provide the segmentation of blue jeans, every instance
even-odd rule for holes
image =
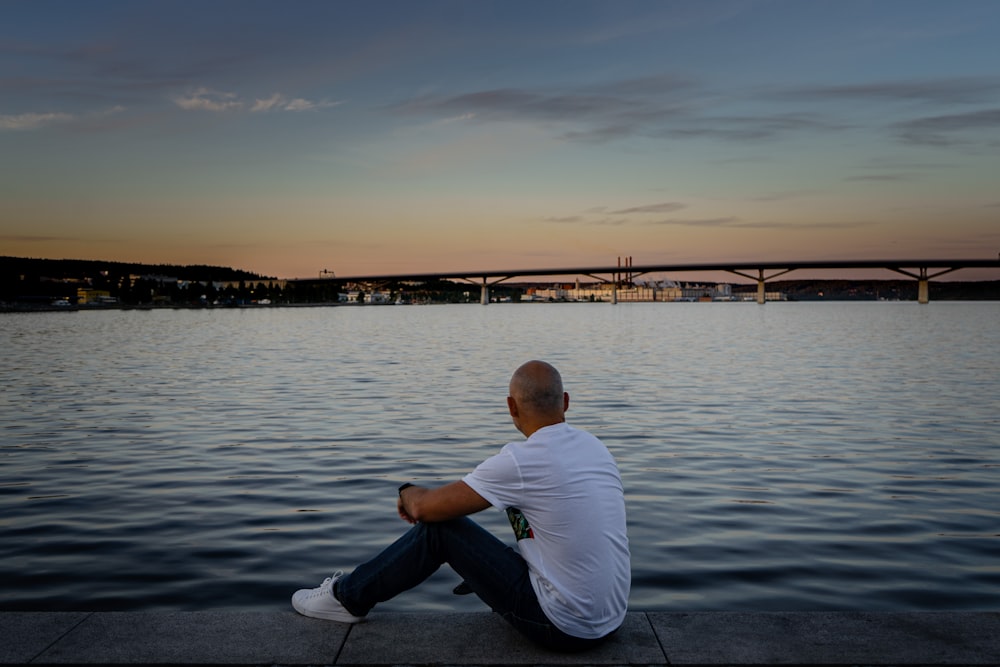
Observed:
[[[561,651],[580,651],[599,645],[605,638],[587,639],[571,636],[556,628],[543,613],[530,582],[527,564],[519,553],[468,518],[462,518],[444,522],[417,524],[374,558],[337,580],[333,594],[351,614],[363,617],[376,605],[418,585],[430,576],[444,563],[448,563],[478,597],[526,637],[546,648]]]

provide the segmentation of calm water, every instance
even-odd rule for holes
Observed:
[[[529,357],[551,360],[562,370],[571,396],[570,422],[600,435],[618,458],[626,487],[634,570],[633,610],[1000,609],[1000,303],[813,303],[809,304],[575,304],[6,314],[0,322],[0,609],[287,609],[290,593],[370,556],[407,527],[395,515],[395,487],[406,479],[430,484],[454,480],[515,436],[504,405],[511,370]],[[457,578],[446,567],[424,585],[381,609],[484,609],[478,601],[449,594]],[[507,540],[510,528],[501,512],[488,510],[478,519]]]

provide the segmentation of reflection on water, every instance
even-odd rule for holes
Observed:
[[[632,608],[679,610],[738,609],[995,609],[1000,593],[1000,414],[997,409],[1000,309],[996,303],[816,304],[567,304],[11,314],[0,317],[0,609],[173,609],[286,607],[291,592],[365,559],[407,527],[395,515],[395,488],[405,479],[434,484],[458,478],[517,434],[509,422],[504,399],[511,370],[528,358],[545,358],[560,367],[572,398],[569,420],[602,436],[619,460],[627,493],[633,560]],[[442,570],[426,585],[386,605],[390,609],[480,609],[481,602],[449,594],[455,575]],[[476,518],[506,539],[510,528],[501,512],[487,511]]]

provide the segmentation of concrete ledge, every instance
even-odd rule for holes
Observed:
[[[595,651],[570,655],[548,652],[528,643],[493,613],[373,613],[367,622],[352,626],[305,618],[290,610],[270,612],[0,612],[0,664],[148,664],[289,665],[312,664],[363,665],[549,665],[842,664],[905,665],[930,664],[1000,664],[1000,612],[837,613],[631,612],[616,637]]]

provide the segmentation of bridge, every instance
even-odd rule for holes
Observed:
[[[480,270],[454,272],[334,276],[332,272],[324,270],[318,279],[299,279],[289,282],[308,283],[384,283],[402,281],[460,280],[479,285],[481,289],[481,304],[489,304],[489,287],[511,279],[538,276],[586,276],[611,285],[612,303],[617,303],[617,289],[622,282],[651,273],[728,272],[757,282],[757,303],[765,304],[765,282],[797,270],[886,269],[918,280],[918,303],[925,304],[929,302],[929,280],[965,268],[1000,268],[1000,257],[992,259],[840,260],[765,262],[632,265],[629,257],[624,265],[608,266],[484,271]]]

